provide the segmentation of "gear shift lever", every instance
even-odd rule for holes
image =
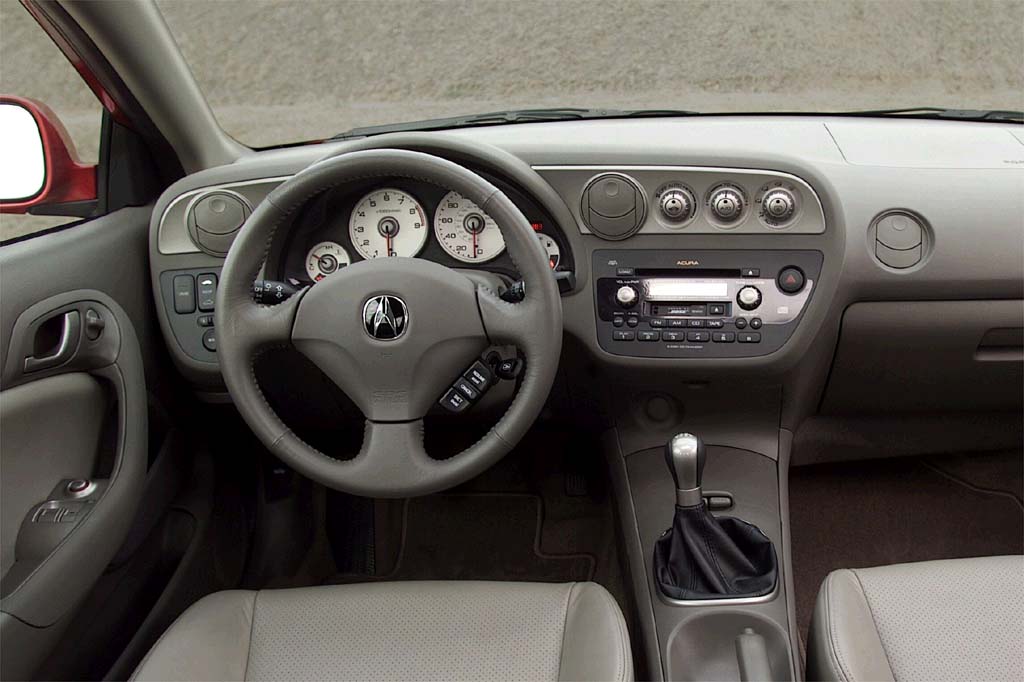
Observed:
[[[701,482],[706,458],[706,450],[703,442],[698,436],[688,433],[680,433],[673,437],[667,444],[665,450],[665,459],[675,483],[676,493],[676,504],[680,506],[694,506],[700,504],[702,500]]]
[[[654,551],[655,579],[663,595],[676,600],[707,600],[763,596],[774,590],[777,579],[777,558],[770,539],[756,527],[736,518],[712,515],[703,499],[701,486],[706,454],[705,446],[699,437],[690,433],[680,433],[672,438],[665,447],[664,456],[675,485],[675,502],[672,526],[657,540]]]

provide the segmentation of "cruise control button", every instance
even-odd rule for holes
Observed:
[[[739,317],[735,319],[734,324],[737,329],[745,329],[747,326],[747,322],[746,318]]]
[[[618,341],[631,341],[635,339],[635,332],[631,331],[621,330],[613,330],[613,340]]]
[[[638,332],[637,337],[639,341],[648,342],[652,342],[660,340],[660,331],[655,331],[643,330]]]
[[[708,307],[708,314],[713,315],[725,315],[725,304],[710,304]]]
[[[713,342],[720,343],[731,343],[735,341],[736,335],[734,332],[712,332],[712,338]]]
[[[680,342],[685,340],[685,332],[668,331],[664,331],[661,336],[663,342]]]
[[[477,399],[480,394],[470,382],[463,378],[461,378],[455,382],[454,387],[467,398],[472,401]]]
[[[761,318],[754,317],[749,321],[749,325],[751,329],[757,330],[761,328],[763,324]]]
[[[741,332],[737,334],[738,342],[741,343],[759,343],[761,340],[761,334],[757,332]]]
[[[449,390],[441,400],[440,404],[447,409],[452,412],[458,413],[466,409],[470,404],[468,400],[454,388]]]
[[[693,332],[687,332],[687,341],[692,342],[697,342],[702,343],[710,341],[711,336],[710,332],[702,331],[697,331]]]
[[[470,382],[475,389],[481,392],[487,389],[491,382],[492,378],[491,370],[482,361],[477,361],[464,373],[463,378]]]
[[[708,328],[722,328],[724,325],[724,320],[720,319],[709,319],[705,321]]]

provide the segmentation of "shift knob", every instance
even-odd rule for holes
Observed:
[[[701,484],[702,475],[706,458],[706,450],[702,441],[698,436],[688,433],[680,433],[673,437],[666,446],[665,453],[666,462],[675,483],[677,504],[681,506],[692,506],[702,502]]]

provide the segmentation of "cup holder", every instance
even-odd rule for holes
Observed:
[[[787,633],[770,619],[749,611],[737,610],[718,610],[696,614],[682,621],[669,636],[667,657],[668,679],[674,681],[737,681],[743,679],[737,640],[748,628],[763,638],[763,646],[745,647],[749,653],[746,663],[748,676],[751,668],[767,665],[771,672],[771,680],[779,682],[793,681],[793,669]],[[747,632],[746,638],[749,645],[750,636]],[[758,661],[758,652],[762,660]]]

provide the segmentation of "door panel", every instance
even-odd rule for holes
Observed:
[[[147,467],[147,393],[136,320],[143,329],[151,328],[145,237],[149,211],[129,208],[69,229],[0,248],[0,368],[0,492],[2,496],[2,577],[0,581],[0,677],[7,679],[31,678],[125,539],[136,512]],[[69,480],[87,478],[93,486],[78,496],[68,489]]]

